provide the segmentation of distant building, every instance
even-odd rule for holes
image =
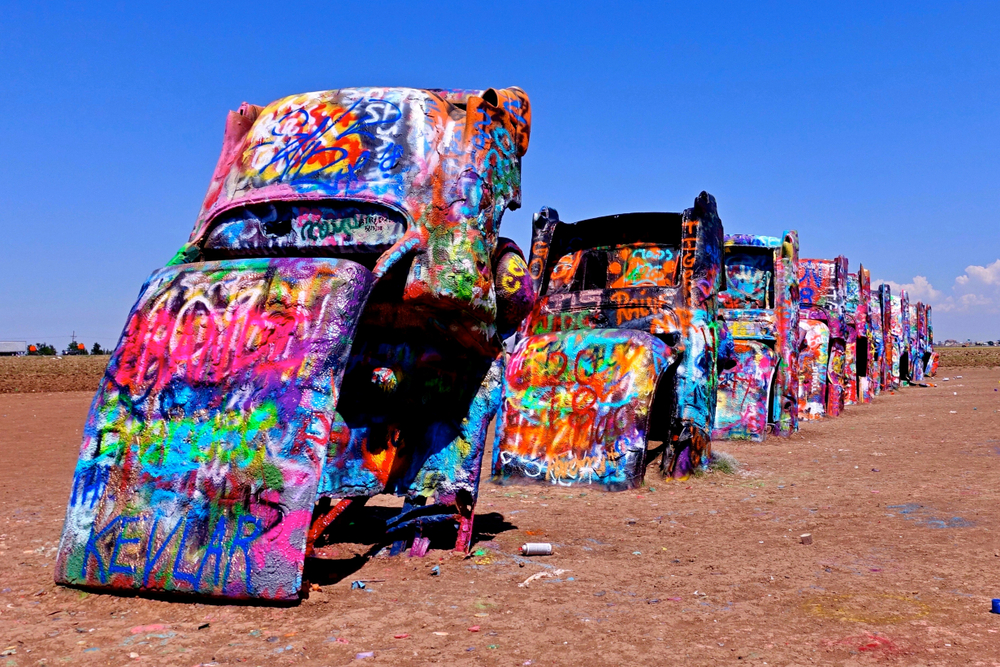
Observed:
[[[26,341],[0,341],[0,356],[19,356],[27,354],[28,349]]]

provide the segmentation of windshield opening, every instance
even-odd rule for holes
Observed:
[[[725,266],[727,282],[727,289],[719,294],[720,304],[723,308],[743,309],[774,309],[774,251],[769,248],[731,246],[725,248]]]
[[[561,293],[581,291],[641,287],[671,287],[676,286],[679,249],[671,246],[641,243],[609,247],[599,247],[567,253],[557,261],[549,277],[547,293]]]
[[[376,204],[333,200],[299,201],[269,202],[242,207],[223,213],[214,223],[204,242],[203,249],[205,257],[215,259],[245,257],[308,256],[380,255],[402,237],[406,229],[405,216],[390,208]]]

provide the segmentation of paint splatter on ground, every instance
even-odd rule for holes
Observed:
[[[991,434],[1000,432],[999,370],[963,370],[957,397],[948,382],[927,388],[905,388],[870,405],[849,407],[840,419],[807,423],[796,437],[759,444],[717,443],[741,462],[746,475],[707,474],[678,484],[653,478],[634,492],[610,494],[580,489],[482,486],[473,555],[467,560],[434,547],[424,559],[370,557],[370,536],[357,521],[353,532],[319,550],[328,562],[312,561],[309,574],[318,587],[297,607],[265,607],[194,604],[86,593],[53,585],[53,562],[83,424],[93,393],[0,396],[0,552],[1,665],[104,664],[346,664],[371,651],[364,664],[422,665],[434,662],[505,664],[662,663],[664,656],[687,656],[690,664],[866,664],[890,660],[895,664],[963,664],[1000,655],[1000,616],[990,614],[990,573],[1000,566],[1000,546],[992,529],[1000,517],[1000,463]],[[973,525],[932,527],[888,506],[929,507],[926,517],[961,517]],[[553,556],[525,558],[516,553],[521,543],[551,541]],[[569,570],[518,588],[532,573]],[[370,511],[377,517],[393,499],[381,498]],[[809,532],[814,544],[799,545],[798,535]],[[356,579],[366,581],[365,589],[350,589]]]

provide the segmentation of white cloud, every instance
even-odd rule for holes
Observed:
[[[965,274],[961,275],[956,278],[956,285],[966,285],[972,282],[979,282],[988,285],[1000,286],[1000,258],[994,262],[986,266],[971,265],[966,267]]]
[[[996,311],[996,300],[983,294],[971,293],[967,293],[957,296],[949,296],[937,304],[932,304],[937,310],[947,312],[968,312],[972,310],[978,310],[991,313]]]
[[[967,266],[964,273],[956,278],[952,290],[955,295],[947,297],[933,306],[944,312],[969,313],[987,313],[991,314],[1000,312],[1000,258],[992,263],[985,266],[973,265]]]
[[[953,294],[946,296],[939,290],[935,289],[925,276],[915,276],[910,283],[900,283],[884,280],[872,281],[873,288],[884,282],[890,286],[893,294],[898,295],[904,289],[907,293],[911,304],[920,301],[931,305],[939,312],[972,313],[994,313],[1000,311],[1000,258],[986,267],[973,265],[968,266],[964,274],[956,278],[952,290]]]
[[[899,294],[903,289],[907,292],[910,302],[913,303],[920,301],[927,303],[934,303],[940,298],[942,293],[938,290],[934,289],[932,285],[925,276],[917,276],[914,277],[911,283],[900,284],[893,281],[888,281],[872,282],[873,287],[883,282],[891,286],[892,294]]]

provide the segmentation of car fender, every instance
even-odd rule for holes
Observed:
[[[494,448],[493,471],[495,480],[543,481],[564,486],[579,484],[603,485],[611,490],[638,487],[643,477],[650,408],[661,378],[680,356],[680,346],[671,347],[652,334],[631,330],[605,329],[549,333],[523,338],[514,349],[507,367]]]

